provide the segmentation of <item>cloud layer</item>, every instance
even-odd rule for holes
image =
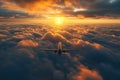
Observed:
[[[87,80],[119,80],[120,78],[120,57],[119,53],[120,47],[120,33],[119,35],[120,30],[119,25],[88,25],[81,25],[77,24],[73,26],[67,26],[61,31],[55,32],[51,26],[40,24],[9,24],[7,25],[3,24],[1,25],[0,26],[0,74],[0,79],[3,80],[10,80],[8,79],[17,80],[80,80],[78,79]],[[80,50],[78,51],[71,51],[61,56],[59,56],[53,52],[50,52],[40,51],[41,48],[46,48],[50,49],[57,48],[57,44],[60,40],[63,44],[63,48],[74,49]]]

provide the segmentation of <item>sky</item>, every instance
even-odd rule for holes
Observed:
[[[34,17],[45,18],[51,16],[62,16],[71,17],[84,18],[88,17],[93,18],[119,18],[120,16],[120,0],[0,0],[0,18],[17,18],[30,17]]]

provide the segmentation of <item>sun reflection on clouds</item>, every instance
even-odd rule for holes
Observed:
[[[97,70],[91,70],[84,66],[85,65],[80,65],[78,68],[80,72],[76,75],[74,76],[74,80],[103,80],[101,76],[98,72]]]

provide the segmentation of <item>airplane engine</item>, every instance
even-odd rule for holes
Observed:
[[[56,53],[57,53],[57,50],[53,51]]]

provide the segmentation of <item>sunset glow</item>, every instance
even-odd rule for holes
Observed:
[[[55,24],[58,25],[62,25],[64,21],[64,18],[62,17],[57,17],[53,20],[55,20]]]

